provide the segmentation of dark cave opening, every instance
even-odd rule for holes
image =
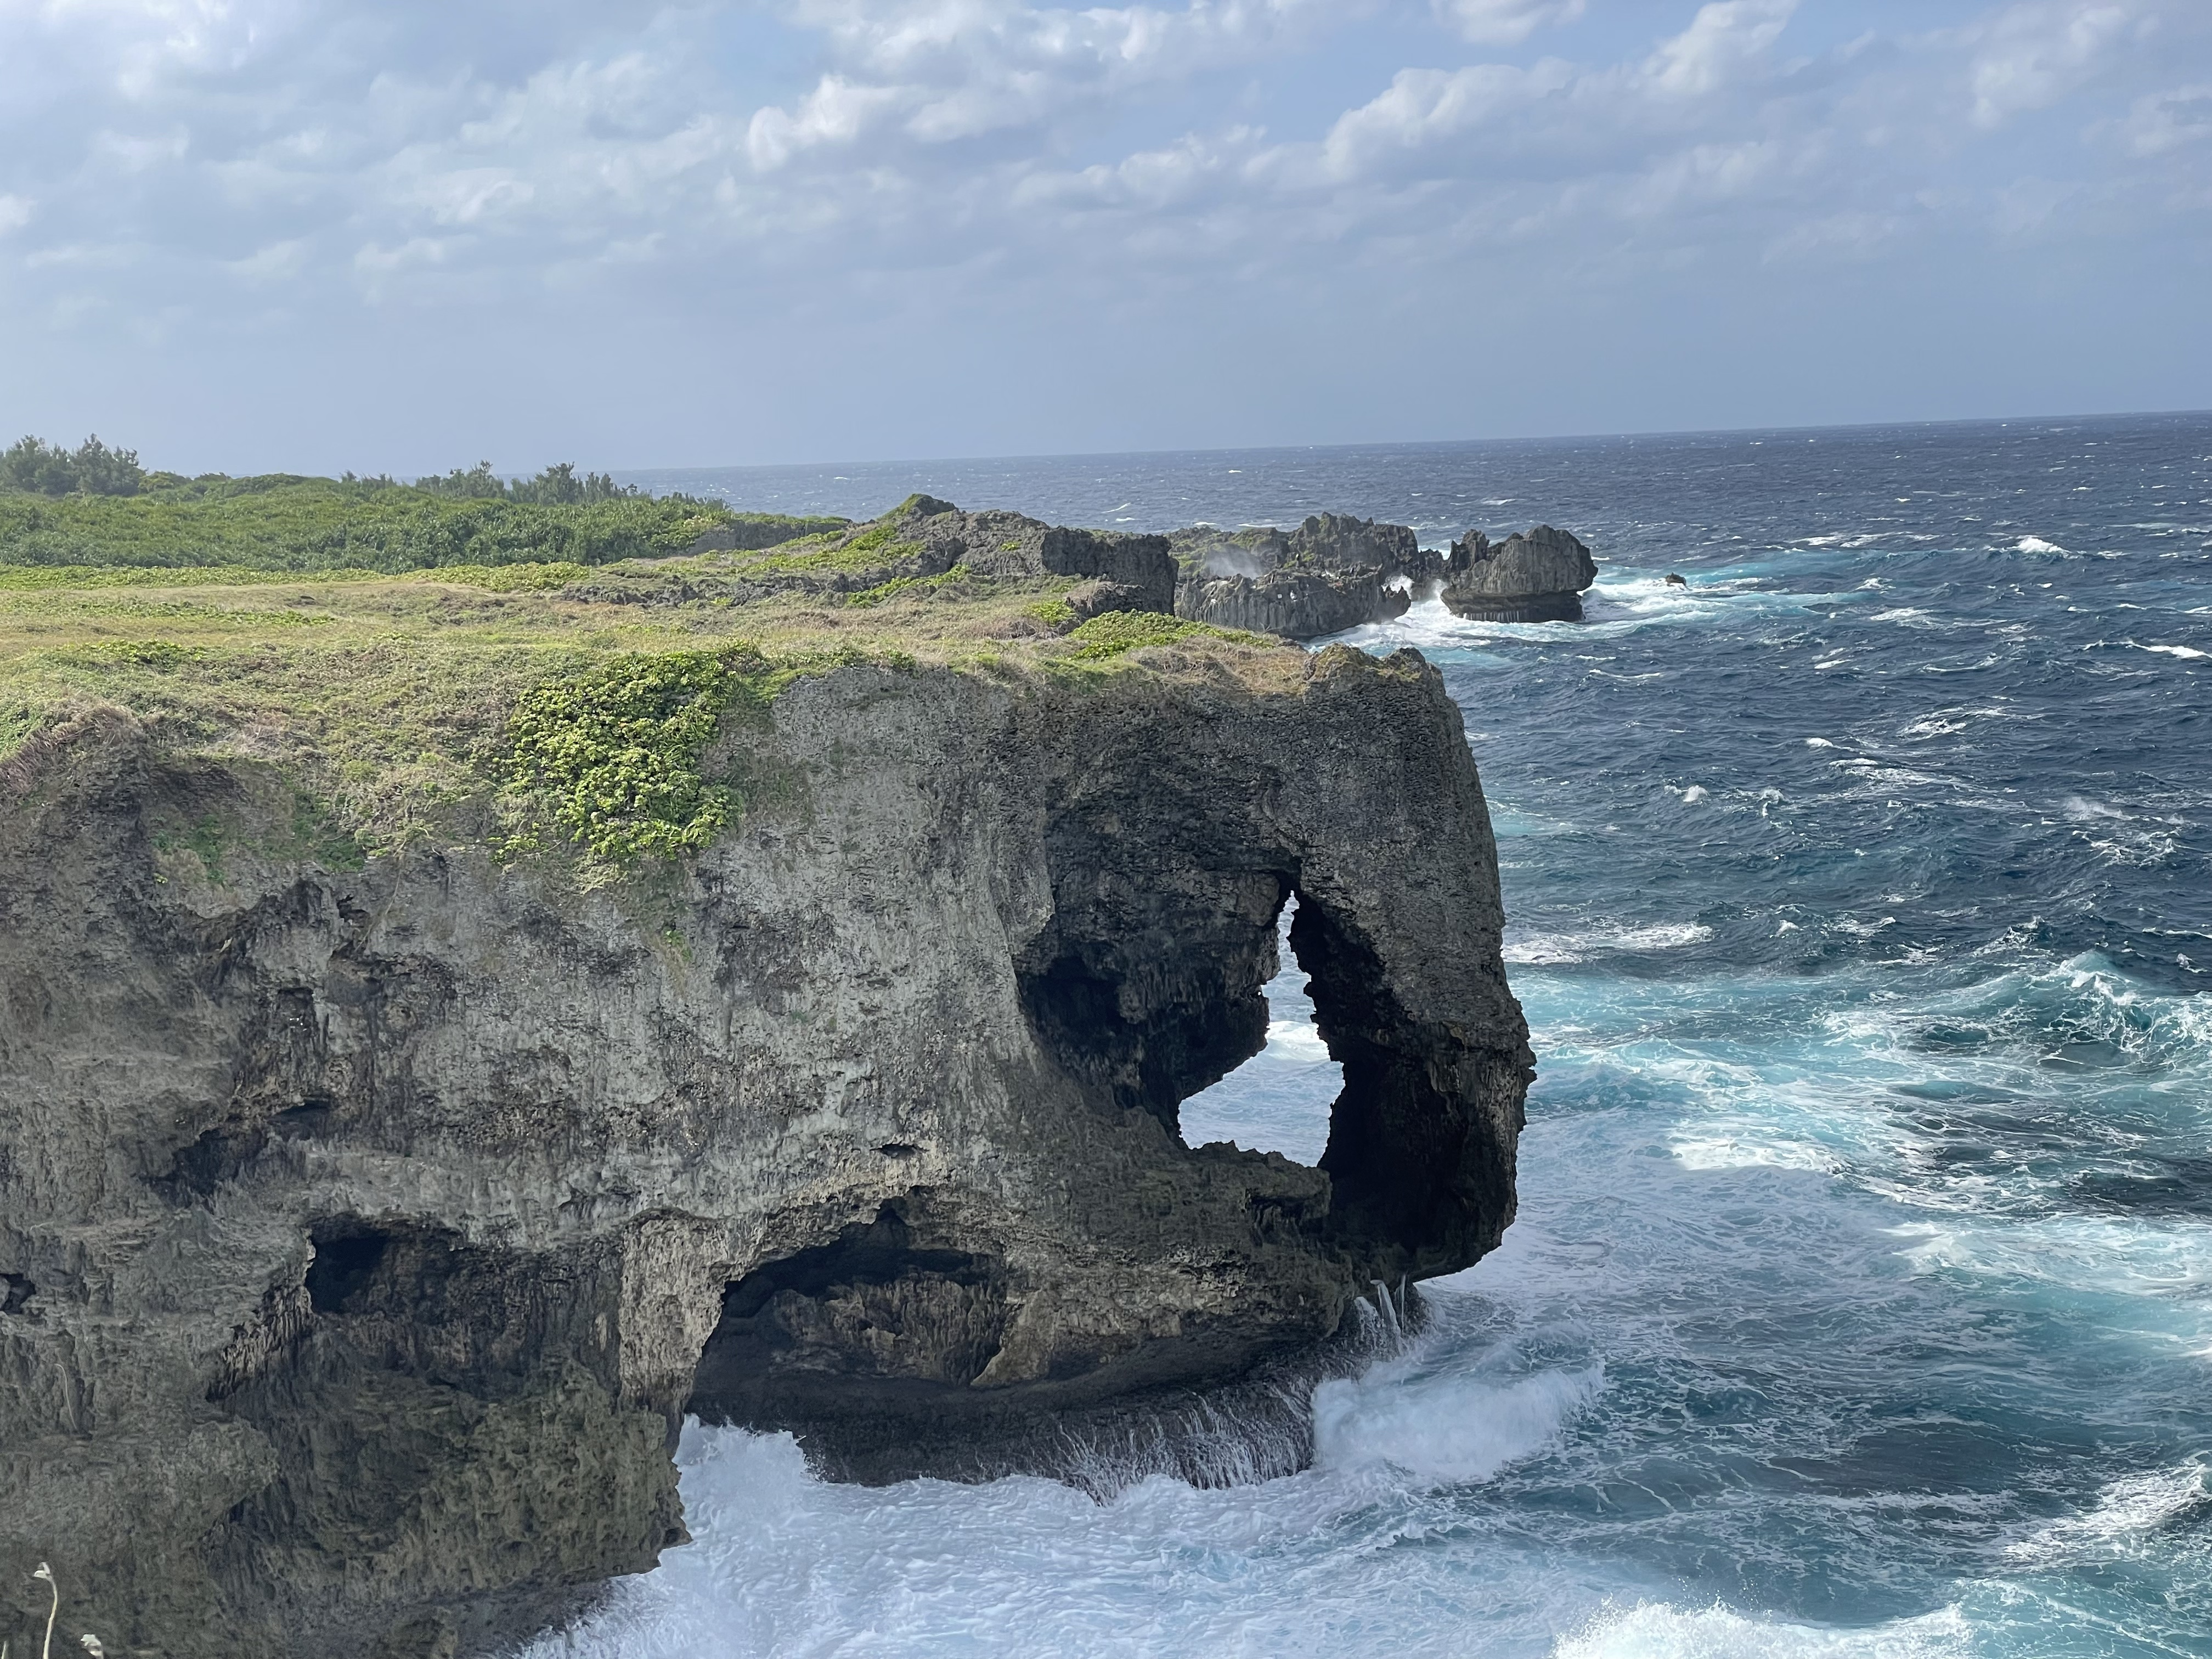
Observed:
[[[922,1195],[885,1201],[872,1221],[845,1226],[834,1241],[767,1262],[726,1287],[719,1322],[705,1343],[685,1409],[709,1423],[757,1424],[811,1417],[867,1416],[878,1403],[948,1390],[965,1391],[996,1354],[1009,1316],[1001,1266],[989,1255],[927,1244],[916,1238]]]
[[[349,1304],[357,1304],[384,1264],[393,1239],[391,1233],[356,1221],[343,1221],[316,1227],[311,1235],[315,1252],[304,1279],[313,1310],[318,1314],[331,1315],[347,1313]]]

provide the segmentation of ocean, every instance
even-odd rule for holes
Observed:
[[[2212,415],[1624,438],[633,475],[756,508],[873,514],[914,490],[1091,526],[1286,523],[1322,508],[1413,524],[1427,543],[1549,521],[1589,541],[1601,571],[1581,623],[1469,623],[1429,603],[1346,641],[1425,653],[1462,707],[1501,846],[1510,972],[1538,1049],[1515,1225],[1491,1258],[1426,1290],[1430,1322],[1407,1346],[1314,1394],[1316,1465],[1296,1477],[1207,1491],[1155,1476],[1102,1501],[1044,1479],[863,1488],[818,1481],[787,1437],[690,1429],[679,1452],[693,1541],[533,1653],[667,1659],[781,1656],[1408,1656],[1528,1659],[2212,1655]],[[1183,1109],[1187,1135],[1316,1156],[1336,1079],[1293,967],[1273,984],[1267,1050]]]

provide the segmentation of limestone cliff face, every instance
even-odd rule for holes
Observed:
[[[1380,662],[1337,648],[1262,691],[1223,678],[1133,672],[1090,684],[852,666],[790,685],[762,722],[725,734],[721,762],[761,782],[742,827],[679,869],[597,890],[465,848],[426,847],[349,872],[298,854],[290,786],[250,760],[178,754],[112,709],[49,733],[0,773],[0,1629],[28,1652],[25,1571],[48,1559],[108,1650],[237,1656],[452,1652],[528,1628],[685,1536],[666,1444],[682,1413],[797,1430],[863,1475],[940,1467],[1041,1415],[1230,1379],[1333,1334],[1370,1282],[1455,1270],[1494,1245],[1508,1220],[1530,1052],[1500,964],[1497,865],[1474,765],[1438,676],[1411,652]],[[1279,908],[1297,894],[1295,945],[1346,1081],[1321,1169],[1180,1139],[1177,1105],[1261,1046]]]
[[[1410,527],[1331,514],[1310,515],[1293,532],[1250,530],[1228,533],[1184,530],[1168,538],[1189,572],[1174,595],[1176,613],[1188,619],[1304,641],[1401,615],[1410,607],[1412,587],[1435,580],[1442,569],[1437,556],[1423,551]]]
[[[1176,610],[1179,616],[1212,625],[1276,635],[1286,639],[1307,640],[1401,615],[1411,606],[1410,592],[1386,586],[1379,572],[1370,570],[1349,574],[1314,570],[1278,569],[1258,577],[1200,577],[1184,582],[1177,590]]]
[[[1452,545],[1444,569],[1440,598],[1455,613],[1492,621],[1534,622],[1579,619],[1583,615],[1580,595],[1595,581],[1598,570],[1588,547],[1571,533],[1540,525],[1496,544],[1475,530]]]

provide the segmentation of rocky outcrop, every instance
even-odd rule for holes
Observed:
[[[1288,567],[1350,573],[1374,570],[1387,582],[1401,580],[1419,581],[1432,574],[1430,560],[1419,546],[1416,533],[1407,526],[1330,514],[1310,516],[1288,536],[1285,562]]]
[[[1456,614],[1492,621],[1536,622],[1578,619],[1583,615],[1580,595],[1596,580],[1596,566],[1589,549],[1574,536],[1547,526],[1539,526],[1493,545],[1479,530],[1454,543],[1446,561],[1440,598]]]
[[[599,570],[562,590],[563,597],[579,601],[672,605],[705,600],[742,605],[783,593],[828,596],[864,593],[890,582],[939,580],[955,574],[1023,580],[1066,575],[1108,584],[1125,597],[1120,608],[1167,613],[1173,611],[1177,566],[1165,537],[1054,526],[1008,510],[964,513],[951,503],[918,494],[877,520],[768,545],[765,556],[635,561]]]
[[[1176,615],[1216,626],[1271,634],[1291,640],[1308,640],[1404,614],[1412,602],[1408,589],[1388,587],[1374,570],[1349,575],[1332,572],[1282,569],[1255,579],[1232,576],[1188,580],[1177,589]]]
[[[802,538],[821,534],[842,534],[852,527],[851,521],[842,518],[807,517],[757,513],[738,513],[701,534],[687,550],[693,555],[718,551],[767,550]]]
[[[1176,594],[1176,614],[1191,620],[1305,640],[1401,615],[1410,606],[1412,589],[1437,574],[1436,556],[1423,550],[1410,527],[1329,514],[1307,517],[1297,530],[1183,531],[1169,538],[1186,574]]]
[[[1022,1426],[1247,1376],[1338,1333],[1358,1291],[1472,1262],[1508,1224],[1530,1050],[1501,967],[1495,849],[1458,711],[1421,659],[1330,650],[1274,668],[1266,685],[1163,667],[1079,678],[848,666],[798,681],[723,731],[715,764],[747,782],[743,827],[660,875],[581,888],[559,867],[428,842],[352,868],[303,847],[293,784],[235,744],[212,753],[98,706],[44,733],[0,771],[0,1633],[32,1651],[31,1564],[49,1559],[69,1593],[70,1621],[121,1652],[326,1658],[471,1651],[551,1618],[684,1536],[668,1439],[683,1413],[800,1431],[825,1463],[866,1476],[961,1468]],[[1279,910],[1296,895],[1293,943],[1346,1083],[1320,1168],[1181,1139],[1178,1105],[1262,1044]],[[1025,546],[1161,599],[1152,550],[1041,534]]]

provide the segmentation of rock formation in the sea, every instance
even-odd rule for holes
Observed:
[[[1370,1285],[1456,1270],[1495,1245],[1509,1219],[1530,1050],[1500,963],[1498,866],[1474,763],[1438,673],[1410,652],[1380,661],[1343,648],[1095,674],[862,663],[805,674],[726,717],[711,757],[744,792],[742,823],[656,874],[580,882],[569,866],[426,833],[364,863],[320,848],[274,726],[222,732],[94,701],[43,729],[0,768],[0,1626],[27,1652],[29,1566],[49,1559],[69,1591],[69,1629],[173,1659],[470,1653],[538,1626],[685,1537],[669,1440],[683,1415],[799,1430],[829,1466],[866,1476],[980,1468],[1003,1437],[1092,1408],[1234,1379],[1336,1334]],[[1296,895],[1293,943],[1345,1082],[1320,1168],[1180,1139],[1178,1104],[1261,1047],[1279,910]],[[1011,526],[921,504],[888,536],[966,561],[1072,568],[1163,609],[1162,542]]]
[[[1291,533],[1268,529],[1223,532],[1204,528],[1178,532],[1169,539],[1186,574],[1176,593],[1176,614],[1209,623],[1305,640],[1401,615],[1410,605],[1413,589],[1441,574],[1437,556],[1419,548],[1415,532],[1407,526],[1328,514],[1310,516]]]
[[[1479,530],[1453,544],[1445,562],[1440,598],[1456,614],[1492,621],[1536,622],[1578,619],[1582,617],[1581,594],[1596,580],[1596,566],[1589,549],[1571,533],[1540,525],[1494,544]]]

